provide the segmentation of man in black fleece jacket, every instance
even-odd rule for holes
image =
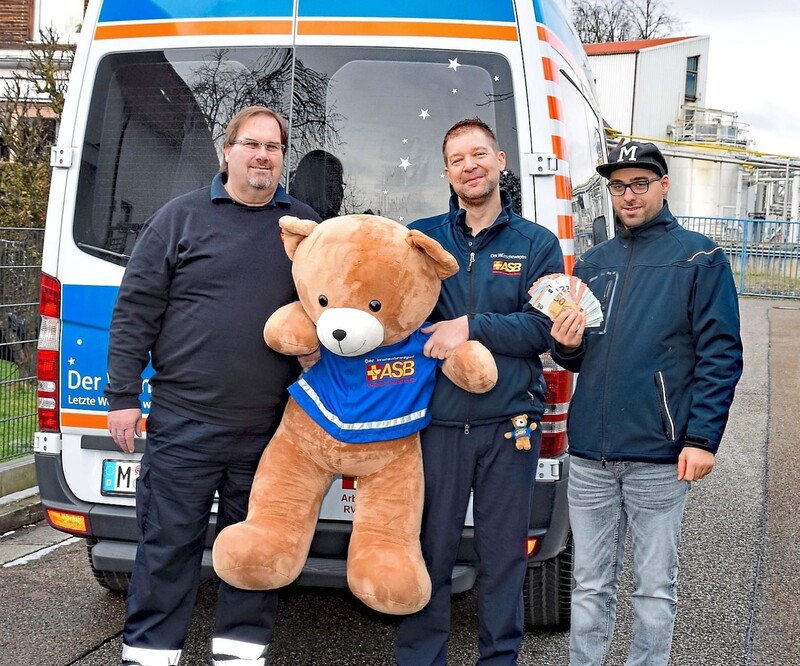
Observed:
[[[118,294],[111,326],[108,366],[109,431],[122,452],[131,453],[142,430],[141,373],[152,359],[152,405],[147,420],[147,441],[137,488],[137,515],[140,537],[128,599],[122,654],[122,666],[177,665],[187,633],[199,583],[205,535],[215,493],[219,494],[217,529],[245,519],[250,488],[260,456],[279,421],[286,389],[300,371],[296,361],[269,350],[262,338],[263,323],[278,308],[296,299],[289,261],[282,244],[278,219],[286,214],[319,221],[319,216],[309,207],[287,195],[279,183],[288,139],[284,118],[265,107],[248,107],[233,117],[226,131],[220,171],[209,186],[169,201],[148,220],[134,248]],[[277,593],[244,591],[220,583],[212,648],[214,663],[265,665],[277,608]]]

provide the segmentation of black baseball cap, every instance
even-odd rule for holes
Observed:
[[[667,175],[668,169],[666,160],[655,144],[647,142],[629,141],[623,144],[618,144],[609,154],[607,163],[597,166],[596,171],[605,178],[609,178],[614,171],[621,168],[641,168],[650,170],[660,176]]]

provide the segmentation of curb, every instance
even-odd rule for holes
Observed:
[[[28,455],[0,463],[0,534],[15,530],[25,525],[37,522],[45,518],[37,483],[34,455]]]
[[[43,520],[44,513],[37,487],[28,490],[19,492],[0,499],[0,534],[16,530],[23,526]]]

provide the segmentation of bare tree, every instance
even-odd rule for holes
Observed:
[[[664,0],[574,0],[572,7],[573,21],[582,43],[597,43],[625,41],[643,39],[651,39],[668,36],[683,27],[681,21],[670,13],[668,2]]]
[[[281,109],[291,90],[292,100],[292,150],[301,155],[328,139],[329,145],[336,145],[338,134],[336,126],[341,117],[335,111],[326,109],[325,94],[329,81],[326,75],[307,67],[287,49],[268,50],[262,57],[248,68],[231,66],[226,49],[216,51],[194,72],[191,89],[211,129],[215,141],[222,137],[228,122],[235,112],[249,105],[262,105]]]
[[[630,14],[634,29],[634,39],[652,39],[667,36],[674,33],[682,28],[683,24],[678,18],[670,14],[668,3],[663,0],[639,0],[631,3]]]
[[[573,4],[573,21],[582,43],[597,43],[630,40],[631,28],[626,6],[628,0],[576,0]]]

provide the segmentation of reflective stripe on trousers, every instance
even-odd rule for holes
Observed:
[[[270,645],[264,645],[223,638],[212,638],[212,666],[265,666]]]
[[[212,666],[265,666],[270,646],[222,638],[212,638]],[[123,664],[133,666],[178,666],[182,650],[164,650],[132,647],[123,644],[122,653]]]
[[[131,666],[176,666],[179,662],[182,650],[168,650],[133,647],[123,644],[122,649],[122,661],[124,666],[130,665]]]

